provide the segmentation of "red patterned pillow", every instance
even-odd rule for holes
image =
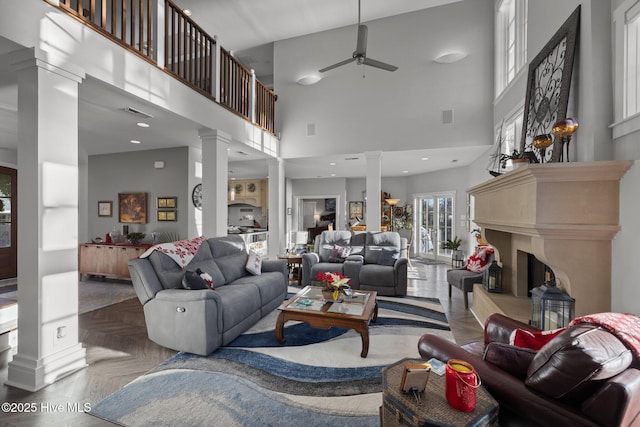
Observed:
[[[479,246],[474,253],[468,258],[467,263],[467,270],[478,273],[482,272],[487,267],[489,256],[494,253],[493,247],[487,246]]]
[[[565,328],[561,328],[553,330],[538,331],[532,332],[518,328],[514,330],[510,338],[510,344],[519,347],[534,350],[538,350],[544,346],[544,345],[565,330]]]

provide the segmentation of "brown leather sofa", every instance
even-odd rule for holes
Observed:
[[[485,322],[484,341],[460,346],[436,335],[426,334],[419,339],[418,349],[423,359],[436,358],[445,362],[451,359],[462,359],[472,364],[478,373],[484,386],[508,412],[526,420],[526,425],[563,426],[640,426],[640,369],[640,360],[613,334],[598,326],[582,324],[571,326],[536,351],[509,345],[510,334],[517,328],[529,331],[539,331],[536,328],[499,314],[493,314]]]

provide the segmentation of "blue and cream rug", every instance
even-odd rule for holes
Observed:
[[[453,340],[447,321],[438,300],[412,297],[398,298],[379,297],[378,322],[370,324],[370,345],[368,358],[360,358],[361,336],[353,330],[338,328],[326,330],[312,328],[300,322],[288,322],[285,326],[285,345],[276,341],[274,329],[278,311],[274,311],[230,344],[205,357],[182,353],[176,355],[93,406],[91,415],[126,426],[287,426],[370,426],[379,424],[378,409],[382,402],[381,389],[381,368],[406,357],[420,358],[417,349],[418,337],[427,332],[439,334]]]

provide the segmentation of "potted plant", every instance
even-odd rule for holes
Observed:
[[[520,151],[520,150],[514,148],[510,154],[500,154],[500,162],[502,169],[506,168],[507,161],[510,160],[514,169],[526,163],[530,163],[530,159],[527,156],[527,150]]]
[[[133,233],[128,233],[126,236],[128,241],[133,245],[139,245],[142,240],[146,236],[145,233],[137,232],[131,232]]]
[[[463,259],[463,252],[459,249],[463,242],[457,235],[453,239],[449,239],[443,243],[443,249],[447,249],[452,251],[452,259],[459,260]]]
[[[317,280],[322,288],[322,293],[325,300],[332,301],[338,301],[344,295],[348,295],[348,290],[350,290],[349,284],[350,280],[348,277],[344,276],[337,272],[330,273],[320,272],[317,276]]]

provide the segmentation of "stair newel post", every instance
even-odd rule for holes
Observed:
[[[250,120],[252,123],[256,123],[256,79],[255,70],[251,68],[250,73],[250,101],[249,107],[250,115]]]

